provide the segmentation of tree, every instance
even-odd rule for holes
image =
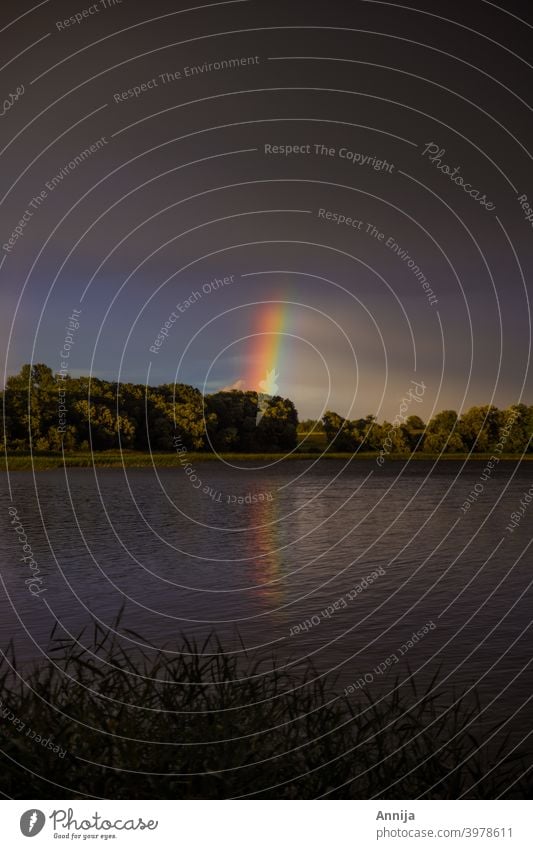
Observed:
[[[44,364],[23,365],[18,374],[8,377],[2,397],[4,408],[4,434],[8,451],[40,451],[103,450],[115,448],[174,451],[177,439],[188,450],[251,451],[290,451],[297,446],[297,433],[325,432],[329,451],[355,452],[359,450],[406,454],[421,449],[430,453],[475,451],[520,453],[524,450],[533,452],[533,407],[518,403],[502,412],[492,405],[472,407],[459,418],[454,410],[445,410],[435,415],[425,429],[422,419],[412,414],[399,427],[387,422],[379,424],[372,414],[351,421],[328,409],[320,422],[310,419],[298,424],[297,412],[291,400],[277,396],[269,398],[261,419],[257,419],[259,399],[256,392],[235,390],[203,396],[199,390],[185,384],[164,384],[153,387],[129,383],[123,384],[87,376],[75,378],[57,376]]]
[[[501,412],[493,405],[475,406],[462,415],[458,427],[458,431],[468,451],[485,452],[492,451],[499,441],[499,433],[502,422]]]
[[[29,447],[30,443],[35,445],[40,438],[46,436],[48,428],[57,422],[56,409],[57,390],[52,370],[44,364],[39,363],[33,365],[25,364],[18,375],[11,376],[7,379],[4,397],[7,422],[9,429],[9,438],[20,446]]]
[[[242,392],[234,390],[226,392],[220,392],[205,397],[206,414],[208,418],[208,430],[211,441],[216,450],[252,451],[256,450],[275,451],[283,451],[292,450],[297,444],[296,430],[298,422],[296,409],[291,401],[277,396],[270,399],[261,419],[257,424],[258,396],[256,392]]]
[[[368,451],[379,451],[383,442],[384,435],[382,426],[378,423],[376,417],[372,415],[368,415],[365,419],[359,420],[360,426],[363,450]]]
[[[501,445],[501,452],[521,453],[525,450],[529,453],[533,453],[533,407],[529,407],[523,404],[513,405],[513,406],[502,412],[501,423],[498,445]]]
[[[297,445],[297,426],[298,420],[296,410],[292,401],[276,396],[270,400],[269,405],[259,423],[256,427],[255,446],[258,450],[289,451]]]
[[[360,443],[359,436],[356,429],[351,422],[345,419],[336,413],[331,411],[326,411],[322,419],[322,421],[328,444],[328,450],[336,452],[351,452],[356,450]]]
[[[403,454],[409,452],[409,441],[405,434],[402,426],[395,426],[391,423],[384,421],[382,425],[382,443],[380,447],[387,453],[399,453]]]
[[[312,432],[322,432],[322,428],[323,426],[320,420],[311,419],[307,419],[298,423],[297,430],[298,434],[306,434]]]

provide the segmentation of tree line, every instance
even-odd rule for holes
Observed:
[[[261,419],[257,425],[258,398],[256,392],[221,392],[203,396],[196,388],[183,384],[164,384],[154,387],[131,383],[119,383],[86,376],[76,378],[55,374],[46,364],[23,365],[19,374],[9,377],[2,395],[4,414],[4,436],[9,451],[53,452],[83,450],[107,450],[117,448],[159,451],[174,450],[176,437],[188,450],[247,451],[287,451],[297,446],[297,413],[292,401],[276,396],[271,399]]]
[[[352,420],[345,419],[336,413],[328,410],[320,423],[315,423],[315,427],[323,429],[330,450],[341,452],[352,452],[357,450],[383,452],[384,446],[392,453],[409,453],[419,451],[433,454],[474,452],[523,453],[533,453],[533,406],[518,404],[502,410],[492,405],[474,406],[460,416],[454,410],[445,410],[436,414],[426,425],[418,415],[411,415],[402,423],[378,422],[374,416]],[[312,422],[308,421],[305,426],[310,430]],[[299,426],[300,436],[303,429]]]
[[[183,384],[164,384],[154,387],[131,383],[119,383],[86,376],[75,378],[56,374],[45,364],[23,365],[19,374],[9,377],[2,395],[4,415],[4,436],[8,450],[46,452],[123,449],[162,451],[174,451],[177,437],[188,450],[239,452],[284,452],[293,450],[301,442],[302,450],[327,450],[337,452],[371,451],[407,454],[416,451],[431,453],[489,452],[512,453],[532,452],[533,407],[520,404],[501,410],[492,405],[474,406],[460,416],[453,410],[440,411],[426,425],[418,415],[410,415],[402,423],[378,422],[375,416],[350,420],[328,410],[320,421],[309,419],[299,424],[296,408],[291,400],[277,396],[271,398],[259,422],[257,392],[227,391],[204,396],[196,388]],[[306,437],[311,431],[322,433],[323,444],[319,446]]]

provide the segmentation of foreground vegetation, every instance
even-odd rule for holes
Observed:
[[[3,762],[1,792],[12,798],[155,798],[214,799],[247,796],[258,798],[410,798],[496,798],[527,798],[530,790],[525,781],[513,783],[525,768],[519,760],[506,759],[497,767],[507,742],[499,737],[500,752],[478,746],[480,705],[459,701],[454,704],[430,685],[424,693],[404,686],[383,699],[361,693],[359,702],[340,696],[334,680],[317,680],[312,666],[298,667],[298,683],[270,659],[261,661],[224,651],[213,637],[200,647],[184,640],[180,653],[166,654],[159,651],[125,652],[112,633],[96,629],[92,639],[80,634],[77,642],[54,638],[51,654],[56,665],[41,666],[15,680],[5,661],[0,669],[0,740]],[[50,739],[46,746],[34,734]]]

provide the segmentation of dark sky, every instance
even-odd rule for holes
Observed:
[[[352,417],[372,412],[391,418],[414,380],[427,387],[415,412],[426,419],[437,409],[461,409],[477,403],[533,403],[529,361],[533,229],[525,204],[533,206],[532,113],[531,104],[533,12],[530,2],[470,3],[299,2],[252,0],[211,4],[171,2],[43,2],[34,6],[2,0],[1,153],[1,332],[5,377],[33,359],[60,370],[66,325],[75,308],[82,311],[67,365],[71,374],[89,373],[115,380],[157,383],[178,380],[211,390],[242,381],[254,370],[276,368],[280,394],[293,398],[302,416],[317,416],[327,406]],[[159,346],[154,341],[173,313],[178,316]],[[462,177],[473,195],[451,178]]]

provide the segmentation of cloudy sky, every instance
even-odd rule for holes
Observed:
[[[533,18],[527,3],[449,2],[439,18],[432,3],[339,2],[320,4],[256,0],[192,5],[169,0],[84,3],[49,0],[36,4],[3,1],[1,26],[10,46],[2,69],[1,314],[3,378],[33,360],[60,369],[67,324],[74,308],[82,312],[67,363],[71,374],[90,373],[113,380],[157,383],[178,380],[211,391],[275,368],[280,394],[293,398],[302,417],[317,416],[328,407],[353,417],[373,413],[391,418],[414,379],[426,387],[417,413],[427,419],[435,410],[481,403],[533,403],[529,367],[532,230],[527,204],[533,205],[531,118],[526,81]]]

